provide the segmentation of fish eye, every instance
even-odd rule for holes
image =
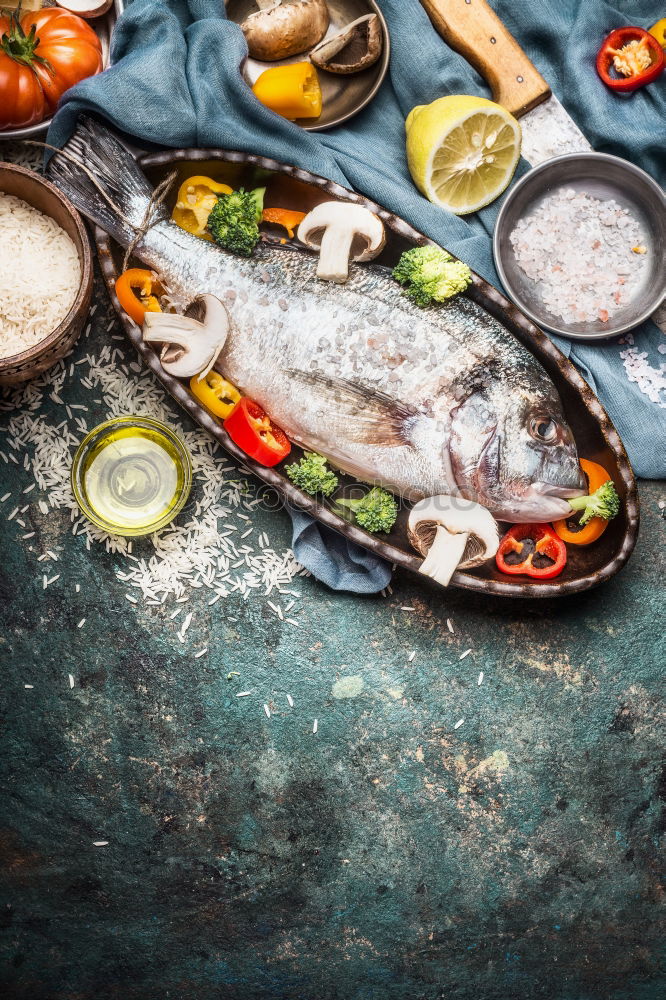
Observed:
[[[551,416],[540,414],[530,418],[529,431],[532,437],[539,442],[550,444],[555,442],[558,437],[558,426],[555,420]]]

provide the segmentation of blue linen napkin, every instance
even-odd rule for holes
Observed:
[[[101,113],[120,129],[144,142],[176,147],[212,146],[256,153],[293,163],[365,193],[456,254],[490,282],[500,287],[492,261],[491,235],[501,200],[474,216],[458,218],[427,202],[413,186],[405,160],[404,119],[412,107],[452,93],[490,96],[483,79],[439,38],[417,0],[380,0],[392,39],[390,74],[373,103],[351,121],[327,132],[309,134],[259,105],[241,77],[240,68],[247,51],[240,28],[227,20],[222,0],[130,0],[113,34],[111,68],[101,76],[85,80],[67,93],[50,131],[49,141],[60,146],[69,136],[82,109]],[[620,155],[644,168],[663,185],[666,181],[666,158],[663,154],[663,123],[666,119],[666,77],[626,98],[612,93],[597,79],[593,58],[606,33],[626,23],[648,27],[656,18],[653,0],[622,0],[622,7],[598,0],[493,0],[492,6],[530,56],[596,150]],[[666,476],[666,408],[663,352],[666,339],[651,321],[633,331],[634,344],[617,340],[593,346],[554,338],[600,397],[621,435],[637,474],[648,479]],[[293,513],[295,555],[313,574],[335,588],[368,593],[383,588],[391,575],[387,565],[299,512]],[[529,167],[521,160],[517,177]]]

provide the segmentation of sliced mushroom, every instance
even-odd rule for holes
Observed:
[[[383,46],[382,28],[377,14],[371,13],[358,18],[337,34],[323,40],[310,53],[310,61],[319,68],[335,74],[354,74],[372,66],[380,57]]]
[[[256,59],[270,62],[284,59],[303,52],[315,45],[322,39],[329,25],[329,11],[325,0],[275,0],[269,3],[264,0],[258,0],[259,10],[249,15],[240,26],[246,39],[250,56]]]
[[[427,498],[416,504],[410,513],[408,523],[408,536],[411,543],[425,558],[419,568],[420,572],[446,587],[456,569],[468,569],[481,564],[495,555],[499,544],[499,535],[496,522],[488,510],[477,503],[458,497],[440,495]]]
[[[143,340],[148,343],[163,343],[160,359],[165,370],[177,378],[189,378],[198,374],[205,374],[212,368],[224,345],[229,331],[229,317],[223,302],[211,295],[204,295],[194,303],[187,316],[172,313],[146,312],[143,327]]]
[[[366,208],[352,203],[331,201],[321,203],[309,212],[300,224],[298,230],[298,239],[310,248],[319,250],[319,259],[317,275],[320,279],[343,283],[349,278],[349,260],[360,262],[372,259],[379,255],[385,244],[384,226],[380,219]]]

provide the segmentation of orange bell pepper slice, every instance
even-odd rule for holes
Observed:
[[[558,536],[567,543],[585,546],[593,543],[603,534],[609,522],[601,517],[593,517],[582,527],[577,527],[580,515],[572,514],[571,516],[554,522],[553,526]],[[605,469],[597,463],[584,459],[580,459],[580,465],[588,481],[588,493],[592,494],[604,483],[609,481],[611,477]]]
[[[130,268],[119,276],[115,284],[115,291],[121,306],[124,310],[137,325],[142,326],[146,312],[162,312],[159,302],[154,292],[163,295],[163,290],[154,272],[146,269],[136,268]]]
[[[262,212],[262,216],[261,221],[270,223],[282,226],[287,232],[290,239],[294,237],[294,231],[305,217],[306,213],[295,210],[280,208],[265,208]]]

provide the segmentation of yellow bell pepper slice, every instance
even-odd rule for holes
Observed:
[[[210,214],[217,201],[218,195],[232,193],[232,188],[225,184],[217,182],[206,176],[198,175],[185,180],[180,187],[176,204],[172,213],[172,220],[184,230],[194,235],[212,242],[210,234],[206,230],[206,225]]]
[[[259,76],[252,89],[258,100],[274,112],[290,120],[319,117],[322,109],[322,94],[316,69],[310,62],[300,62],[269,68]]]
[[[210,371],[204,376],[194,375],[190,381],[190,389],[194,396],[214,415],[223,419],[229,415],[241,398],[239,390],[215,371]]]
[[[666,17],[659,19],[649,30],[649,33],[657,40],[662,47],[666,50]]]

